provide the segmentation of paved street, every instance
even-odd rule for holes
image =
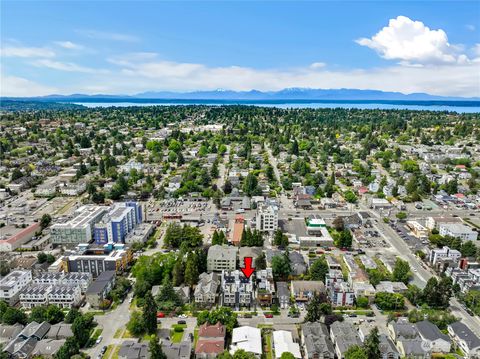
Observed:
[[[130,292],[124,302],[115,309],[103,315],[96,315],[95,320],[98,324],[98,328],[103,328],[102,336],[103,338],[101,343],[85,351],[91,358],[96,359],[100,355],[102,347],[106,345],[116,344],[120,344],[126,339],[113,338],[118,329],[124,329],[130,318],[129,305],[130,307],[129,300],[132,296],[132,292]]]

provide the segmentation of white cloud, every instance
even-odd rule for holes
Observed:
[[[465,24],[466,29],[470,31],[475,31],[476,29],[475,25],[471,24],[467,24],[466,26]]]
[[[423,92],[439,95],[472,97],[480,95],[480,66],[474,62],[453,65],[409,66],[394,65],[386,68],[345,70],[330,69],[326,66],[314,65],[290,69],[279,69],[261,70],[242,66],[211,67],[201,64],[154,60],[146,61],[132,61],[127,58],[119,58],[112,62],[119,65],[118,73],[112,70],[112,75],[101,79],[97,78],[97,84],[102,84],[104,93],[134,93],[149,90],[170,90],[177,91],[210,90],[221,88],[243,91],[254,89],[261,90],[278,90],[289,87],[374,89],[386,91],[399,91],[404,93]]]
[[[0,74],[0,96],[11,97],[39,96],[49,95],[57,92],[56,88],[45,86],[21,77],[11,76],[5,76],[2,74]]]
[[[63,48],[68,49],[75,50],[79,50],[84,49],[84,46],[74,43],[70,41],[56,41],[55,44]]]
[[[55,53],[51,50],[46,48],[36,47],[29,47],[11,46],[7,46],[0,49],[0,55],[4,57],[11,57],[32,58],[37,57],[50,58],[55,56]]]
[[[432,30],[420,21],[414,21],[407,17],[403,16],[399,16],[395,19],[390,19],[388,25],[382,29],[376,34],[370,38],[361,38],[355,41],[360,45],[369,47],[377,52],[384,58],[390,60],[399,60],[406,63],[421,64],[443,64],[464,63],[469,60],[465,55],[459,54],[459,47],[449,44],[447,35],[442,29]]]
[[[314,62],[316,63],[312,63],[310,66],[311,69],[320,69],[325,67],[326,65],[325,63],[321,62]]]
[[[138,42],[140,39],[137,37],[132,35],[120,33],[112,32],[108,32],[93,30],[77,30],[77,32],[81,34],[90,38],[102,40],[109,40],[125,42]]]
[[[31,64],[37,67],[44,67],[56,70],[69,72],[92,73],[90,74],[108,73],[108,70],[99,69],[82,66],[74,63],[68,62],[53,61],[48,59],[40,59],[32,62]]]

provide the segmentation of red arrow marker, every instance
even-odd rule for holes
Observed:
[[[254,273],[255,269],[256,268],[252,268],[252,257],[244,257],[244,262],[245,266],[244,268],[240,268],[243,273],[246,277],[246,278],[250,278],[250,276]]]

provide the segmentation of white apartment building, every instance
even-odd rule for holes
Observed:
[[[278,228],[278,207],[275,205],[267,202],[262,204],[257,208],[256,219],[256,228],[263,232],[275,232]]]
[[[10,305],[15,305],[18,301],[20,292],[32,281],[32,275],[31,271],[24,271],[16,270],[11,272],[4,277],[0,281],[0,300],[4,300],[6,302]]]
[[[48,303],[56,305],[62,308],[70,308],[78,306],[81,302],[82,298],[81,290],[80,286],[76,285],[63,285],[59,286],[52,286],[51,290],[48,294]]]
[[[95,223],[99,222],[106,212],[106,207],[91,205],[86,205],[77,210],[74,217],[67,221],[62,223],[56,223],[51,226],[51,238],[53,244],[71,244],[88,243],[92,241],[93,237],[93,228]]]
[[[53,304],[62,308],[71,308],[79,305],[82,299],[81,290],[79,286],[57,285],[34,284],[30,284],[24,288],[20,294],[20,302],[22,307],[28,309],[38,306],[42,306],[50,304]]]
[[[449,236],[457,238],[466,241],[470,240],[473,241],[477,240],[478,232],[473,231],[470,227],[463,224],[440,224],[439,231],[440,235],[445,236]]]
[[[449,247],[445,246],[444,247],[440,249],[440,248],[433,249],[430,251],[429,258],[429,262],[433,265],[434,265],[438,262],[440,258],[450,258],[455,262],[456,262],[461,258],[461,254],[458,250],[450,249]]]
[[[46,272],[40,274],[33,279],[33,283],[38,284],[50,285],[61,286],[79,286],[82,293],[85,293],[88,287],[93,280],[92,274],[85,272],[75,272],[71,273],[61,272]]]

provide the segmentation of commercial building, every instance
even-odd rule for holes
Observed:
[[[477,240],[478,232],[472,230],[470,227],[463,224],[440,224],[439,231],[440,235],[445,236],[449,236],[461,239],[461,240],[468,241],[468,240],[473,241]]]
[[[237,215],[235,218],[234,222],[232,238],[232,244],[236,246],[239,246],[243,233],[245,225],[245,221],[243,216]]]
[[[90,205],[86,205],[77,210],[74,217],[62,223],[56,223],[51,226],[51,239],[53,244],[74,245],[82,243],[90,243],[93,238],[93,231],[95,223],[99,222],[106,212],[106,207]]]
[[[17,233],[5,239],[0,239],[0,252],[10,252],[15,250],[23,245],[32,239],[35,235],[41,228],[39,223],[34,223],[23,229]]]
[[[207,271],[219,271],[227,270],[231,271],[236,269],[237,255],[238,251],[238,247],[230,246],[213,245],[209,248],[207,258]]]
[[[257,229],[263,232],[268,232],[272,233],[278,229],[278,209],[277,205],[270,202],[266,202],[259,205],[257,209],[256,218],[256,229]]]
[[[20,293],[32,280],[32,275],[31,271],[22,271],[16,270],[11,272],[1,279],[0,280],[0,300],[4,300],[6,302],[10,305],[14,305],[18,302]]]

